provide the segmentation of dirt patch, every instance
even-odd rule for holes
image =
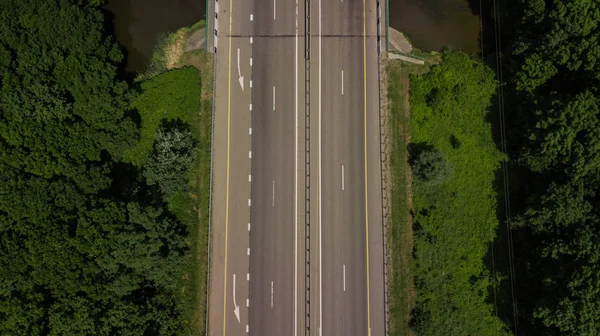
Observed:
[[[165,67],[170,70],[174,68],[179,67],[181,56],[183,55],[185,48],[185,44],[187,40],[187,35],[185,31],[178,31],[168,38],[173,40],[167,47],[165,53]]]

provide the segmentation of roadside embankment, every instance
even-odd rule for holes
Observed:
[[[178,304],[182,311],[185,335],[205,335],[208,234],[210,187],[212,115],[213,65],[212,56],[204,51],[202,41],[204,34],[204,20],[191,26],[182,28],[175,32],[158,37],[150,68],[136,78],[140,88],[140,94],[134,105],[141,118],[142,138],[139,143],[129,154],[132,162],[139,164],[145,161],[156,146],[155,140],[162,125],[175,122],[183,124],[183,128],[189,129],[195,144],[193,156],[193,162],[186,175],[187,182],[185,187],[169,199],[168,207],[185,226],[188,236],[186,242],[189,249],[180,272]]]
[[[415,292],[413,279],[415,274],[415,262],[412,256],[413,246],[412,218],[410,214],[413,208],[412,201],[412,180],[411,171],[408,161],[408,145],[411,140],[410,129],[409,74],[424,72],[429,69],[429,65],[417,65],[411,62],[406,62],[387,60],[382,84],[386,89],[385,113],[384,142],[385,157],[389,159],[384,164],[385,173],[387,181],[386,195],[388,209],[386,243],[387,250],[388,300],[390,331],[389,335],[412,335],[409,326],[412,311],[415,305]]]

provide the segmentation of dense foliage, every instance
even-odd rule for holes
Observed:
[[[186,227],[170,211],[164,199],[148,186],[138,169],[123,161],[140,138],[140,131],[134,120],[130,105],[135,96],[127,83],[119,79],[118,68],[123,57],[114,41],[103,33],[103,14],[94,7],[100,1],[38,0],[0,1],[0,195],[0,335],[114,335],[175,334],[182,328],[181,314],[176,299],[184,254],[188,250]]]
[[[190,168],[193,161],[193,150],[195,146],[191,133],[188,129],[182,129],[175,126],[170,128],[162,127],[158,130],[153,151],[151,156],[144,166],[144,175],[149,185],[158,185],[162,194],[166,200],[170,199],[177,191],[184,189],[188,181],[187,172]]]
[[[600,74],[600,3],[596,0],[512,0],[507,2],[500,18],[503,26],[504,58],[505,97],[509,136],[509,148],[517,183],[511,183],[513,213],[517,213],[514,232],[517,291],[522,333],[529,335],[598,335],[600,331],[600,245],[600,211],[598,207],[600,191],[600,102],[598,98]]]
[[[417,299],[412,326],[417,335],[504,335],[508,333],[504,325],[493,313],[493,307],[488,300],[492,279],[484,264],[484,259],[489,243],[493,240],[498,223],[496,216],[496,194],[494,190],[494,174],[503,158],[493,142],[490,124],[485,119],[495,87],[494,73],[487,67],[460,52],[446,52],[440,64],[433,67],[429,73],[411,77],[412,141],[410,151],[413,168],[418,173],[414,186],[414,225],[415,255],[417,264],[415,280]],[[426,183],[428,178],[436,178],[438,183]]]
[[[436,185],[445,182],[449,177],[452,171],[452,167],[448,161],[446,155],[438,150],[435,149],[417,148],[412,152],[413,159],[411,163],[413,176],[415,177],[417,182]]]

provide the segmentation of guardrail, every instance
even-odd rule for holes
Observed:
[[[217,57],[218,10],[218,0],[214,0],[215,6],[215,14],[214,18],[215,22],[214,37],[213,71],[212,86],[212,100],[211,133],[210,169],[209,186],[209,213],[208,218],[207,261],[206,297],[205,335],[208,336],[209,324],[209,304],[210,282],[211,256],[212,239],[211,238],[212,210],[213,173],[214,165],[214,139],[215,101],[216,81]],[[206,26],[207,36],[210,25],[210,20],[207,14]],[[208,39],[205,39],[206,49],[208,52]],[[208,10],[208,4],[210,0],[206,0]]]

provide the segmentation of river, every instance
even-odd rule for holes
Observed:
[[[405,33],[413,46],[424,51],[441,50],[446,47],[457,49],[470,53],[480,52],[480,27],[479,16],[473,12],[478,12],[479,1],[473,0],[389,0],[389,23],[391,27]],[[471,9],[469,2],[476,6],[475,10]]]
[[[414,47],[425,51],[438,50],[448,47],[474,53],[479,51],[479,18],[469,6],[469,1],[478,5],[477,0],[389,0],[390,20],[390,26],[405,33]],[[114,15],[113,26],[117,41],[126,49],[126,71],[131,72],[143,71],[149,64],[156,38],[159,33],[173,31],[184,26],[188,26],[200,20],[205,18],[206,2],[201,0],[109,0],[105,8]]]
[[[205,18],[206,4],[204,0],[108,0],[105,8],[114,15],[113,26],[117,41],[126,49],[126,71],[131,72],[143,71],[149,64],[156,38],[159,33],[174,31],[182,27],[191,25]]]

